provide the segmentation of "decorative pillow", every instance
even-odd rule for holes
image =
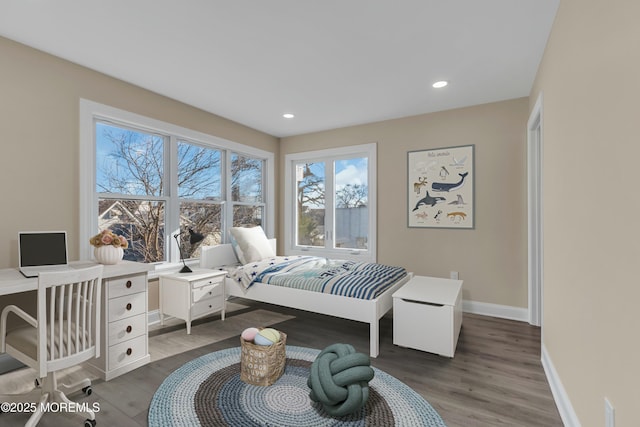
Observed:
[[[261,226],[250,228],[234,227],[230,228],[230,233],[232,237],[232,247],[234,238],[240,251],[236,250],[236,254],[242,264],[246,264],[262,260],[276,255]]]

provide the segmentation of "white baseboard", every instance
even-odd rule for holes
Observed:
[[[148,313],[148,325],[151,325],[156,324],[160,322],[160,316],[159,311],[157,308],[156,310],[150,311]]]
[[[581,424],[571,404],[569,397],[566,392],[543,342],[541,346],[541,362],[551,389],[553,397],[563,422],[566,427],[581,427]]]
[[[524,308],[503,305],[473,301],[469,300],[463,300],[463,312],[508,319],[513,320],[527,322],[529,321],[528,309]]]

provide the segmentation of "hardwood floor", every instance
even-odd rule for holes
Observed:
[[[397,347],[392,344],[392,320],[389,316],[381,319],[380,357],[371,360],[373,365],[403,381],[423,396],[439,413],[449,427],[464,426],[563,426],[540,362],[540,329],[524,323],[476,315],[465,314],[461,333],[455,357],[451,359],[415,350]],[[87,397],[80,394],[72,396],[75,401],[100,402],[100,411],[97,416],[98,426],[146,426],[148,407],[156,389],[169,374],[190,360],[213,351],[238,346],[238,336],[228,338],[172,356],[161,359],[108,382],[96,381],[93,386],[94,393]],[[360,351],[368,353],[368,325],[336,318],[251,302],[240,301],[250,307],[229,314],[228,319],[259,309],[296,317],[277,323],[275,327],[287,332],[288,344],[321,349],[335,342],[349,342]],[[56,427],[82,425],[81,418],[72,419],[58,414],[47,414],[39,425]],[[23,425],[27,417],[22,414],[0,414],[0,424],[7,427]],[[214,328],[221,322],[218,318],[203,327]],[[163,331],[155,331],[159,339]]]

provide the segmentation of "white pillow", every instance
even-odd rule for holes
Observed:
[[[230,233],[232,237],[232,246],[234,238],[237,246],[240,250],[236,250],[236,254],[242,264],[246,264],[258,261],[275,256],[273,249],[263,230],[260,226],[250,228],[236,227],[230,228]]]
[[[245,259],[244,254],[242,250],[239,246],[235,238],[231,233],[230,231],[229,235],[232,248],[239,262],[244,265],[245,264]]]

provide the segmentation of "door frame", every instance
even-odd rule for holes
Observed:
[[[529,324],[542,327],[543,321],[543,292],[544,288],[543,259],[543,183],[542,175],[543,171],[542,165],[543,157],[543,114],[542,93],[540,93],[530,114],[527,126],[527,160],[528,180],[527,184],[528,192],[528,300]]]

